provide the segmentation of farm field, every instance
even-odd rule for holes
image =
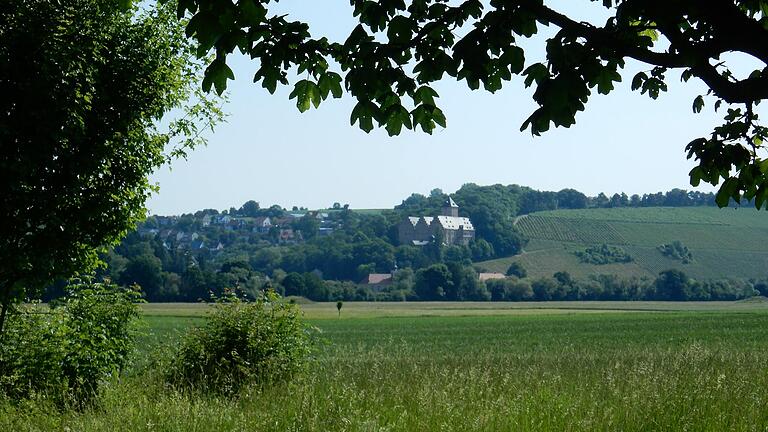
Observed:
[[[162,387],[155,371],[136,368],[108,386],[97,407],[61,413],[39,401],[16,407],[0,404],[0,430],[145,431],[385,431],[652,430],[764,430],[768,425],[768,344],[768,302],[758,300],[729,303],[600,302],[518,304],[466,303],[344,304],[341,320],[335,316],[335,303],[302,304],[310,323],[320,329],[323,340],[307,375],[291,383],[247,391],[236,399],[177,393]],[[179,330],[200,321],[205,305],[152,304],[143,309],[150,327],[141,342],[140,358],[151,358],[176,338]]]
[[[335,302],[310,302],[300,305],[304,317],[313,321],[330,319],[337,320],[392,317],[451,316],[558,314],[597,312],[636,312],[640,311],[701,312],[768,312],[768,299],[757,297],[752,299],[730,302],[726,301],[688,302],[642,301],[559,301],[537,302],[344,302],[340,316],[337,311]],[[147,303],[140,306],[145,318],[157,319],[164,323],[163,318],[195,319],[203,316],[212,306],[206,303]]]
[[[707,207],[680,207],[676,208],[629,208],[541,211],[518,219],[517,227],[531,239],[524,253],[518,256],[482,262],[478,264],[491,271],[504,272],[512,262],[519,262],[525,266],[531,276],[550,276],[557,271],[566,271],[577,277],[585,277],[591,274],[619,274],[623,276],[654,277],[661,271],[674,268],[682,270],[691,277],[706,279],[733,278],[762,278],[768,274],[768,214],[750,208],[722,209]],[[582,263],[574,253],[602,243],[622,248],[633,258],[632,262],[601,265]],[[661,245],[678,240],[693,253],[694,261],[686,264],[663,255],[656,248]]]

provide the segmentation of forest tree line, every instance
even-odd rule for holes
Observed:
[[[263,208],[256,201],[247,201],[241,207],[220,211],[209,209],[174,217],[150,217],[103,258],[107,265],[99,275],[125,286],[139,285],[148,301],[191,301],[204,300],[230,287],[252,292],[271,285],[287,295],[300,295],[319,300],[352,299],[435,299],[424,288],[424,276],[435,277],[435,266],[444,266],[451,275],[451,284],[440,285],[447,300],[493,299],[491,285],[478,287],[465,272],[479,273],[472,263],[518,254],[528,241],[513,225],[515,216],[537,211],[571,208],[641,206],[714,206],[714,195],[677,189],[662,193],[629,196],[623,194],[588,196],[571,188],[557,192],[539,191],[516,185],[480,186],[467,183],[451,196],[459,205],[461,215],[471,218],[477,237],[467,245],[442,245],[435,242],[421,247],[398,244],[397,225],[405,216],[438,215],[448,195],[436,188],[427,195],[413,194],[392,209],[374,213],[357,212],[336,202],[326,210],[311,212],[297,206],[290,210],[275,205]],[[396,269],[398,275],[385,292],[360,284],[371,273],[392,273]],[[282,224],[260,231],[253,223],[265,217]],[[287,242],[280,236],[290,230],[294,236]],[[54,297],[58,291],[54,285],[47,296]],[[204,222],[228,219],[228,224]]]

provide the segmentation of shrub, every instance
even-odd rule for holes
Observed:
[[[253,302],[244,302],[231,295],[218,301],[202,326],[193,328],[183,337],[166,373],[166,379],[173,386],[183,389],[194,389],[228,395],[234,394],[248,384],[271,382],[290,378],[304,369],[312,348],[311,329],[303,323],[298,307],[294,304],[279,301],[279,295],[270,292]]]
[[[97,394],[100,383],[117,373],[124,367],[133,348],[136,334],[134,323],[138,315],[138,309],[134,302],[139,294],[133,290],[120,288],[109,283],[96,283],[89,279],[74,281],[68,287],[68,295],[49,311],[40,305],[23,306],[8,317],[7,328],[0,343],[0,390],[8,397],[17,400],[43,393],[58,403],[84,404]]]
[[[613,263],[627,263],[633,261],[632,257],[620,247],[610,246],[606,244],[601,244],[603,245],[589,247],[582,251],[577,251],[573,253],[579,258],[581,262],[597,265],[601,265]]]
[[[524,267],[520,262],[513,262],[508,268],[506,274],[508,276],[515,276],[519,278],[523,278],[527,277],[527,271]]]
[[[682,244],[682,242],[676,240],[669,244],[664,244],[659,246],[658,249],[663,255],[680,261],[684,264],[692,263],[694,259],[692,254],[687,247]]]

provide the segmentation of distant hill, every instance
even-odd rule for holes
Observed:
[[[661,271],[673,268],[682,270],[691,277],[704,279],[733,277],[762,278],[768,276],[768,212],[749,208],[665,207],[629,208],[625,207],[545,211],[519,217],[515,225],[531,239],[522,255],[476,263],[489,270],[504,272],[512,262],[520,262],[531,276],[549,276],[558,271],[566,271],[577,277],[600,273],[630,276],[655,276]],[[603,244],[616,247],[633,257],[629,263],[592,264],[584,262],[575,254]],[[684,264],[681,260],[665,256],[658,248],[663,244],[670,244],[677,240],[690,251],[694,261]]]

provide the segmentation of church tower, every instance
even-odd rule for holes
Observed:
[[[457,204],[453,201],[451,197],[448,197],[448,199],[445,203],[443,207],[442,212],[443,216],[447,216],[458,217],[458,212],[459,208]]]

